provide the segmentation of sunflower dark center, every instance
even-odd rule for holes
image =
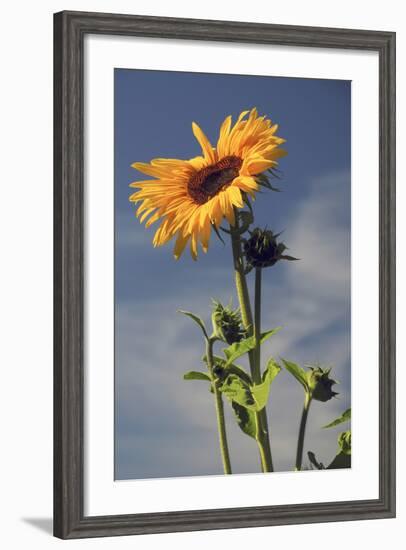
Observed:
[[[216,163],[212,165],[208,166],[197,172],[191,177],[188,183],[188,192],[196,204],[203,204],[209,200],[219,192],[230,185],[234,178],[238,176],[243,161],[238,157],[234,156],[227,156]]]

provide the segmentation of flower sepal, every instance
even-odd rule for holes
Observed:
[[[284,254],[287,249],[286,245],[282,242],[278,242],[277,239],[281,233],[275,234],[270,230],[257,227],[253,231],[249,231],[250,237],[243,241],[244,250],[247,268],[263,268],[275,265],[278,261],[283,260],[294,261],[299,259],[292,256]]]
[[[261,186],[267,189],[276,192],[280,192],[281,190],[280,189],[275,187],[271,184],[269,176],[265,173],[260,173],[256,178],[257,183]],[[270,175],[275,176],[275,174],[274,173],[270,173]]]
[[[331,370],[330,368],[324,369],[318,366],[313,368],[312,365],[306,373],[306,378],[312,399],[324,402],[328,401],[339,394],[331,389],[333,385],[337,384],[337,382],[329,377]]]

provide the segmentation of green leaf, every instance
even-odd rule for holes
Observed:
[[[211,379],[209,375],[205,373],[197,371],[190,371],[186,373],[185,373],[183,377],[186,380],[202,380],[211,382]]]
[[[328,467],[328,469],[332,469],[351,468],[351,431],[349,430],[344,432],[343,432],[338,436],[338,440],[339,452],[336,456],[332,462]]]
[[[209,339],[204,323],[202,319],[196,315],[190,312],[183,310],[178,310],[178,312],[183,314],[189,317],[196,323],[197,323],[203,332],[206,339]]]
[[[273,191],[280,192],[280,189],[273,187],[269,180],[268,176],[264,174],[261,174],[256,177],[256,180],[259,185],[264,187]]]
[[[230,373],[223,381],[219,387],[220,391],[231,401],[252,411],[260,411],[265,407],[268,400],[270,389],[272,382],[280,370],[280,367],[271,359],[264,374],[264,381],[256,385],[252,385],[247,381],[245,377],[241,377],[239,369],[236,373]]]
[[[296,363],[288,361],[284,359],[282,359],[284,365],[286,369],[297,380],[303,386],[306,391],[309,391],[309,389],[306,376],[306,371],[298,365]]]
[[[350,468],[351,466],[351,455],[347,455],[344,453],[340,452],[340,453],[336,455],[336,456],[327,469],[339,469]]]
[[[269,397],[270,388],[273,381],[280,371],[281,369],[272,358],[268,363],[267,367],[263,374],[263,382],[257,385],[253,385],[251,389],[258,408],[257,410],[260,410],[265,407]]]
[[[213,355],[214,370],[217,377],[223,379],[229,374],[235,374],[241,378],[245,382],[249,385],[252,385],[252,380],[249,374],[240,366],[233,363],[227,364],[227,360],[217,355]],[[204,354],[201,360],[207,364],[207,358]]]
[[[335,419],[335,420],[324,426],[321,428],[330,428],[334,427],[351,419],[351,408],[350,408],[343,412],[341,416]]]
[[[280,258],[285,260],[292,261],[299,261],[299,258],[296,258],[292,256],[288,255],[281,255]]]
[[[233,364],[229,364],[226,369],[229,373],[237,375],[239,378],[249,385],[253,384],[252,383],[252,380],[250,376],[243,368],[238,365]]]
[[[227,359],[226,365],[233,363],[237,359],[246,353],[255,349],[256,345],[256,341],[254,336],[252,336],[247,338],[233,344],[227,348],[223,350],[225,355]],[[264,342],[270,337],[275,334],[281,329],[278,326],[277,328],[267,331],[261,334],[260,341],[260,346]]]
[[[217,236],[224,246],[225,246],[225,242],[222,237],[215,224],[216,223],[211,223],[212,229],[213,229]]]
[[[255,413],[248,409],[233,401],[231,404],[238,424],[241,430],[247,435],[255,439],[256,437],[256,426]]]
[[[216,367],[219,367],[220,369],[224,369],[224,376],[228,374],[235,374],[241,378],[245,382],[249,385],[252,385],[252,380],[249,374],[240,366],[233,363],[227,365],[227,361],[223,358],[218,356],[212,356]]]
[[[253,411],[258,410],[250,385],[245,382],[238,376],[234,374],[229,374],[219,386],[219,390],[232,402],[234,402]]]
[[[260,341],[260,345],[261,345],[269,338],[281,330],[281,327],[275,327],[277,328],[273,329],[261,333]]]
[[[225,367],[226,366],[232,363],[237,359],[246,353],[253,350],[255,347],[255,341],[253,336],[248,338],[244,339],[239,342],[234,343],[227,348],[226,347],[223,351],[227,359]]]
[[[319,463],[316,458],[314,453],[310,451],[307,453],[310,462],[315,468],[320,470],[325,469],[323,463]]]
[[[282,369],[281,368],[276,361],[272,358],[271,357],[268,361],[267,366],[263,373],[262,378],[263,383],[267,377],[271,378],[270,382],[272,382]]]
[[[266,369],[263,374],[263,383],[256,385],[249,383],[251,379],[244,370],[234,365],[230,365],[228,369],[233,370],[233,373],[226,378],[219,388],[226,396],[230,401],[240,429],[248,436],[255,438],[257,429],[255,417],[255,412],[259,411],[266,405],[269,395],[270,387],[273,381],[281,369],[272,358],[270,359]],[[239,370],[234,372],[235,367]]]
[[[270,389],[270,382],[268,378],[266,381],[258,385],[253,385],[251,389],[256,403],[256,410],[260,410],[265,407],[268,400]]]

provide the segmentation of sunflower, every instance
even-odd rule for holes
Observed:
[[[276,135],[278,125],[274,124],[265,116],[258,116],[257,108],[251,110],[242,112],[233,126],[231,116],[227,116],[221,125],[217,145],[213,147],[201,128],[193,121],[192,126],[193,133],[202,150],[202,155],[188,160],[157,158],[148,163],[135,162],[132,167],[154,179],[133,182],[129,186],[140,189],[131,195],[129,201],[141,204],[136,211],[137,218],[147,227],[161,219],[161,223],[153,237],[153,246],[161,246],[177,235],[174,251],[175,259],[179,258],[190,239],[190,248],[193,259],[197,258],[199,241],[205,253],[208,249],[212,225],[218,228],[225,217],[232,227],[235,223],[235,208],[243,208],[245,195],[254,197],[259,187],[256,178],[259,174],[276,166],[278,159],[287,153],[278,146],[286,141]]]

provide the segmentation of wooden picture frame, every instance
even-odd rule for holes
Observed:
[[[54,416],[55,457],[54,462],[54,535],[64,539],[73,538],[278,525],[395,517],[395,511],[395,34],[390,32],[306,27],[94,13],[62,12],[55,14],[54,57],[55,79],[54,97],[55,131],[54,156],[54,236],[54,279],[55,285],[54,316]],[[84,256],[83,237],[84,214],[83,209],[84,161],[83,140],[83,42],[85,34],[96,34],[264,44],[375,51],[379,53],[380,108],[379,186],[380,216],[380,324],[379,363],[380,367],[379,412],[379,499],[287,505],[88,517],[83,512],[84,479],[83,464],[84,437],[83,352],[83,260]]]

